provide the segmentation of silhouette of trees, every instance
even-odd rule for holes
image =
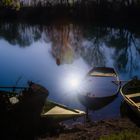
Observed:
[[[20,8],[20,12],[15,12],[11,13],[11,17],[12,16],[17,14],[18,16],[16,17],[23,19],[29,19],[33,18],[36,19],[36,17],[41,18],[41,16],[43,21],[46,17],[53,18],[59,17],[64,15],[65,16],[69,16],[73,18],[80,19],[92,19],[98,17],[103,17],[110,16],[115,19],[118,17],[118,18],[122,16],[127,17],[128,17],[129,14],[133,19],[133,17],[138,18],[138,14],[136,14],[140,12],[140,2],[139,0],[3,0],[1,1],[0,7],[2,7],[0,10],[0,16],[4,18],[6,13],[8,15],[11,11],[10,12],[5,10],[7,7],[13,9],[19,10]],[[6,1],[10,1],[10,4],[6,4],[6,2]],[[2,2],[3,1],[5,1],[5,3]],[[34,15],[38,14],[38,16]]]
[[[1,0],[0,2],[0,6],[9,7],[13,8],[17,10],[19,10],[20,6],[20,1],[18,0]]]
[[[37,6],[39,5],[44,6],[48,4],[53,5],[58,5],[56,4],[65,5],[73,5],[77,3],[78,4],[85,5],[89,3],[89,4],[104,5],[112,4],[114,5],[119,4],[121,7],[122,5],[126,6],[139,5],[140,3],[140,1],[138,0],[1,0],[1,2],[0,3],[5,5],[9,5],[18,3],[22,3],[22,5],[31,6]]]

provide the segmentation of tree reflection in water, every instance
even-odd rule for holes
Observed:
[[[10,23],[4,23],[0,25],[0,38],[5,40],[9,42],[10,44],[14,45],[18,45],[21,47],[26,47],[37,41],[48,42],[52,44],[52,48],[50,52],[55,60],[57,65],[66,64],[71,64],[75,60],[82,57],[88,65],[93,66],[104,66],[108,65],[108,61],[112,61],[112,65],[119,71],[126,73],[126,72],[133,76],[134,70],[136,71],[140,68],[140,64],[136,62],[139,58],[140,48],[140,34],[139,30],[135,31],[135,30],[132,31],[128,29],[124,28],[120,28],[106,27],[98,26],[84,25],[68,23],[59,23],[48,25],[34,25]],[[109,52],[110,54],[110,58],[108,58]]]

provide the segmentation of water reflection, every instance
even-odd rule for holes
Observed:
[[[59,65],[64,63],[68,64],[73,62],[76,58],[81,57],[90,65],[94,66],[95,65],[103,66],[107,64],[109,60],[115,60],[115,65],[119,70],[124,71],[128,71],[132,73],[132,68],[138,69],[140,65],[134,65],[135,61],[139,58],[140,47],[140,42],[139,40],[140,36],[139,32],[132,32],[126,29],[122,28],[118,28],[91,26],[85,26],[73,24],[69,23],[70,24],[60,24],[54,25],[56,24],[46,26],[40,25],[36,25],[32,26],[26,24],[6,23],[0,25],[0,37],[6,40],[13,45],[18,45],[22,47],[30,46],[32,43],[37,41],[50,42],[52,43],[52,47],[51,54],[55,59],[57,64]],[[108,57],[113,57],[112,59],[105,56],[105,50],[107,54],[109,52]],[[87,56],[88,53],[88,58]]]
[[[38,27],[40,26],[31,26],[24,24],[19,24],[13,23],[15,24],[7,23],[5,24],[0,24],[0,38],[4,38],[6,40],[12,45],[19,45],[20,47],[24,47],[28,46],[34,42],[35,41],[39,40],[41,37],[41,28]]]
[[[43,85],[49,90],[50,94],[49,98],[59,102],[70,106],[75,108],[84,109],[78,100],[76,95],[78,91],[73,83],[74,81],[77,86],[79,81],[84,81],[85,76],[90,69],[94,66],[105,66],[114,67],[117,71],[122,79],[128,79],[136,75],[140,76],[139,72],[140,68],[140,63],[136,60],[140,60],[140,35],[139,30],[136,31],[123,28],[104,27],[91,25],[84,25],[69,23],[62,24],[58,23],[46,25],[32,25],[24,24],[8,23],[0,24],[0,63],[1,67],[0,76],[0,85],[14,85],[16,80],[20,75],[24,78],[18,83],[24,87],[27,80],[32,80]],[[114,114],[108,113],[104,114],[104,117],[115,115],[118,116],[119,110],[114,108],[120,104],[121,98],[119,97],[108,106],[100,111],[94,114],[96,116],[100,115],[104,112],[111,112],[108,110],[111,106],[115,111]],[[108,93],[112,93],[112,91],[107,91]]]

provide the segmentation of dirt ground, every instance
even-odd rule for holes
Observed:
[[[94,122],[80,123],[74,123],[70,125],[71,126],[65,124],[65,127],[61,130],[60,130],[54,134],[48,134],[40,136],[41,137],[37,139],[39,140],[97,140],[102,136],[113,134],[117,134],[123,131],[127,130],[134,131],[134,130],[140,133],[140,127],[136,125],[138,124],[133,122],[130,119],[126,118],[119,118],[117,119],[111,119]]]

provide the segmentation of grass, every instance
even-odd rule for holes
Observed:
[[[140,134],[139,134],[136,132],[127,131],[123,131],[123,132],[116,134],[112,134],[108,136],[104,136],[100,137],[100,139],[98,140],[140,140]]]

